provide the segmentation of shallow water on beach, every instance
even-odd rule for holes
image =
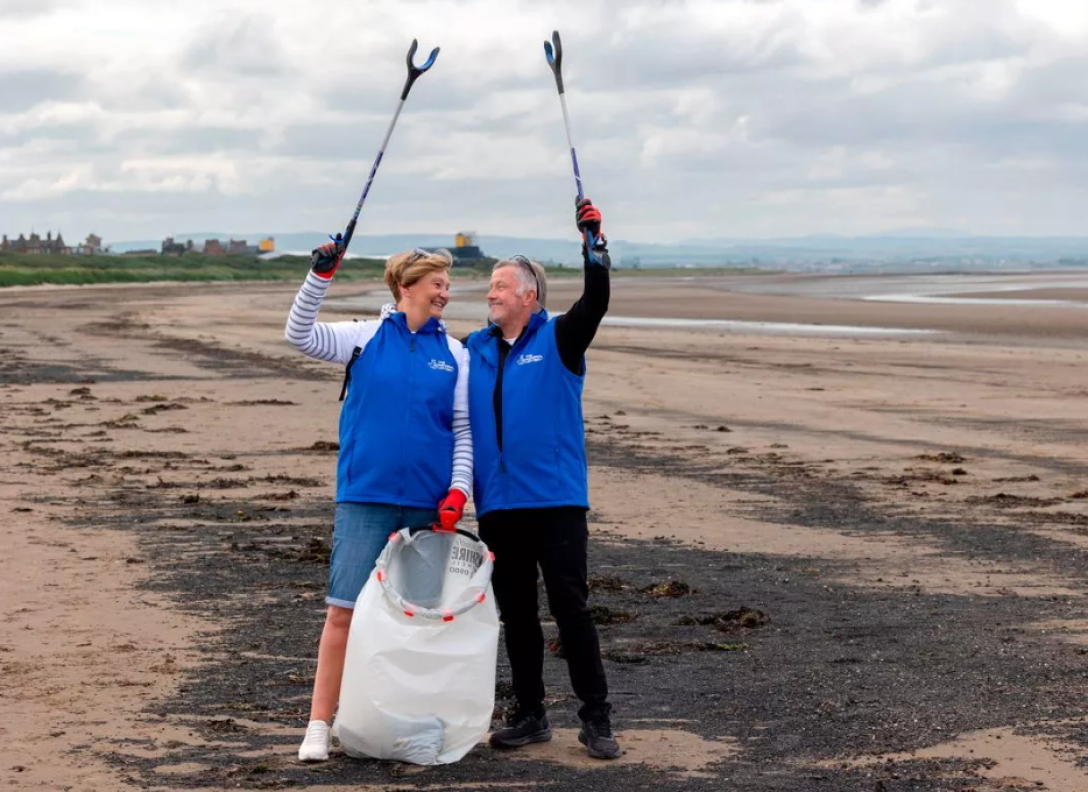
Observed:
[[[958,332],[980,333],[1037,332],[1031,328],[1046,326],[1045,335],[1052,340],[1064,333],[1075,339],[1084,338],[1083,314],[1079,309],[1088,307],[1088,277],[1079,272],[832,276],[792,275],[637,277],[622,274],[613,278],[611,308],[603,323],[606,327],[800,338],[942,338]],[[486,283],[471,282],[454,285],[444,317],[462,332],[487,324]],[[370,293],[327,301],[326,307],[356,315],[374,316],[390,298],[382,289]],[[581,283],[571,278],[558,278],[551,286],[550,302],[557,308],[567,309],[579,297]]]
[[[841,335],[876,336],[932,334],[941,332],[935,330],[856,326],[727,320],[606,316],[603,321],[604,325],[627,327],[702,329],[730,331],[748,333],[768,333],[790,335]]]
[[[1085,302],[1075,299],[1038,299],[1010,297],[976,296],[1019,292],[1088,290],[1088,279],[1077,273],[1012,273],[1008,274],[944,274],[783,278],[755,278],[730,285],[731,290],[755,294],[769,294],[829,299],[945,305],[1085,306]]]
[[[966,297],[958,297],[920,294],[881,294],[862,297],[864,301],[940,305],[965,305],[1016,306],[1045,306],[1088,307],[1088,304],[1071,300],[1004,298]]]
[[[699,330],[753,334],[798,335],[867,336],[923,335],[939,333],[935,330],[826,324],[818,324],[667,317],[638,317],[618,315],[607,315],[602,324],[607,326]],[[444,319],[477,321],[482,325],[487,321],[486,305],[472,297],[452,300],[445,310]],[[339,310],[378,312],[389,299],[384,294],[353,297],[329,302],[331,306]],[[552,312],[551,316],[558,316],[564,312]]]

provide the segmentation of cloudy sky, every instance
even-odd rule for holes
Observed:
[[[0,233],[61,228],[70,240],[93,231],[113,241],[177,233],[338,230],[350,215],[400,93],[408,43],[418,37],[422,53],[441,44],[438,64],[413,88],[364,211],[360,233],[456,232],[555,237],[570,235],[573,183],[559,103],[541,44],[555,27],[563,34],[569,107],[587,192],[602,208],[611,237],[650,242],[701,238],[870,233],[932,226],[987,234],[1088,235],[1088,4],[1083,0],[779,0],[518,2],[503,0],[0,0]]]

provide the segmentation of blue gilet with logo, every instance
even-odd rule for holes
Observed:
[[[475,332],[466,340],[470,355],[469,406],[473,429],[474,469],[474,501],[478,516],[494,510],[567,506],[589,507],[582,397],[584,378],[569,371],[560,359],[555,332],[555,322],[544,312],[533,315],[527,328],[508,353],[502,371],[501,428],[495,411],[495,391],[499,376],[499,344],[506,343],[492,326]]]
[[[399,311],[385,319],[350,367],[347,396],[342,408],[339,427],[340,445],[337,474],[337,502],[369,502],[403,506],[432,508],[447,494],[452,476],[454,394],[459,366],[450,350],[442,324],[432,318],[414,334],[408,328],[405,315]]]

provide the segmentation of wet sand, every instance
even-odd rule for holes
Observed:
[[[812,295],[835,290],[822,281],[800,294],[753,294],[768,282],[745,278],[681,279],[623,278],[616,281],[611,315],[813,323],[940,330],[937,334],[852,338],[713,329],[602,327],[590,355],[585,399],[593,508],[592,593],[626,757],[613,765],[590,764],[574,746],[575,710],[561,659],[548,657],[546,671],[557,741],[511,756],[480,747],[454,767],[425,769],[336,758],[317,769],[295,763],[320,627],[331,524],[339,370],[303,359],[281,341],[294,286],[206,285],[0,290],[0,561],[0,785],[29,789],[351,788],[584,789],[996,790],[1088,788],[1084,643],[1088,640],[1088,410],[1088,314],[1073,308],[884,304]],[[553,283],[551,306],[569,305],[579,289],[576,280]],[[373,284],[335,285],[336,298],[380,290]],[[508,668],[500,668],[499,705],[509,704]],[[450,322],[458,335],[475,328],[467,313]]]
[[[1046,300],[1060,302],[1072,302],[1088,304],[1088,289],[1029,288],[1012,291],[984,292],[967,292],[958,296],[969,299],[1040,300]]]

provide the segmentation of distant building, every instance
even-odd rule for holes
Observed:
[[[102,252],[102,238],[94,234],[89,234],[85,242],[75,247],[74,253],[78,255],[94,255]]]
[[[230,239],[225,244],[218,239],[209,239],[204,243],[203,254],[209,256],[256,256],[263,251],[259,245],[251,245],[245,240]]]
[[[453,257],[453,266],[467,266],[478,260],[486,258],[480,247],[476,245],[474,240],[475,232],[460,232],[455,235],[455,246],[449,250]],[[429,250],[437,250],[436,247]]]
[[[32,232],[28,238],[22,234],[15,240],[9,240],[5,233],[0,240],[0,252],[7,252],[34,255],[50,254],[55,255],[68,255],[72,254],[72,249],[65,244],[62,236],[59,232],[55,239],[50,231],[44,239],[36,233]]]
[[[163,241],[161,251],[162,255],[176,256],[180,256],[193,251],[193,244],[191,240],[184,243],[175,242],[174,237],[168,237]]]
[[[259,252],[263,254],[268,253],[273,253],[275,250],[275,242],[273,237],[269,237],[259,241],[258,246]]]

